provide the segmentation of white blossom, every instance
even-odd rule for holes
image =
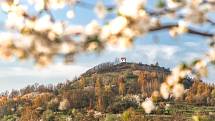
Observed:
[[[178,33],[181,34],[188,32],[187,31],[188,23],[184,21],[179,21],[178,24],[179,28],[178,26]]]
[[[99,45],[95,42],[91,42],[88,47],[87,50],[91,51],[95,50],[98,46]]]
[[[84,27],[80,25],[75,25],[77,26],[70,26],[66,27],[63,34],[65,35],[69,35],[69,36],[78,34],[83,33],[84,33]]]
[[[160,92],[162,96],[164,99],[168,99],[170,94],[170,90],[168,85],[166,83],[162,83],[160,88]]]
[[[174,97],[178,98],[182,96],[184,93],[184,88],[183,84],[177,84],[175,85],[174,86],[172,92]]]
[[[45,5],[45,1],[43,0],[36,0],[32,2],[35,4],[35,10],[40,11],[44,9]]]
[[[194,68],[197,70],[199,70],[206,67],[207,66],[207,62],[203,60],[201,60],[196,63]]]
[[[150,22],[151,26],[156,26],[160,25],[160,22],[158,18],[154,17],[152,17],[151,19],[150,17]]]
[[[103,39],[108,39],[106,38],[110,37],[111,33],[111,30],[109,25],[104,25],[106,26],[103,26],[100,34],[100,38]]]
[[[61,53],[66,54],[75,50],[75,46],[73,44],[65,43],[65,42],[61,44],[60,51]]]
[[[178,31],[177,27],[173,27],[175,28],[170,29],[169,33],[171,37],[176,37],[178,34],[177,29]]]
[[[6,2],[3,2],[0,4],[3,11],[7,12],[11,9],[10,5]]]
[[[0,44],[4,44],[11,41],[12,40],[13,40],[14,35],[12,33],[4,32],[0,32]]]
[[[32,44],[34,37],[32,35],[26,36],[20,35],[22,36],[18,37],[18,39],[15,39],[18,41],[14,41],[15,46],[21,48],[30,48]]]
[[[212,61],[215,61],[215,49],[210,49],[208,55],[209,55],[209,59]]]
[[[124,17],[123,16],[119,16],[117,17],[111,21],[110,22],[109,27],[110,25],[110,30],[112,34],[117,34],[123,30],[128,24],[128,20]]]
[[[49,46],[43,45],[43,44],[39,42],[35,42],[35,45],[36,49],[35,47],[36,51],[43,53],[51,53],[51,48],[47,47]]]
[[[48,32],[48,38],[51,40],[55,40],[57,36],[56,33],[52,32],[54,31],[49,31],[51,32]]]
[[[135,35],[136,34],[133,30],[129,28],[125,28],[122,32],[124,36],[128,37],[129,38],[133,38]]]
[[[179,75],[179,74],[181,70],[181,66],[178,66],[172,69],[172,74],[175,75]]]
[[[85,29],[85,33],[86,35],[90,35],[90,36],[98,34],[100,30],[100,26],[96,20],[92,20],[86,27]]]
[[[61,22],[57,22],[53,24],[52,27],[52,31],[59,35],[63,34],[64,28],[62,23]]]
[[[35,26],[35,22],[31,20],[27,19],[25,21],[25,26],[29,28],[29,29],[33,29]]]
[[[3,11],[8,12],[14,10],[12,9],[16,9],[20,7],[20,6],[24,6],[22,5],[18,5],[19,1],[20,0],[13,0],[11,4],[11,1],[9,5],[9,2],[5,1],[3,3],[3,0],[0,4],[1,7]]]
[[[178,83],[179,79],[178,76],[173,75],[169,75],[171,76],[168,76],[166,81],[168,85],[172,86],[173,85],[177,83]]]
[[[204,59],[203,59],[197,62],[193,68],[194,71],[198,71],[197,74],[198,72],[199,76],[207,76],[208,75],[207,64],[209,62],[208,58]]]
[[[118,44],[119,48],[124,49],[125,49],[131,46],[131,42],[132,42],[130,38],[126,37],[120,37],[118,38],[118,42],[119,46]]]
[[[170,108],[170,104],[166,104],[165,106],[165,110],[168,110]]]
[[[186,33],[188,30],[188,23],[184,21],[179,21],[178,23],[178,27],[173,27],[172,30],[171,28],[169,32],[172,37],[176,37],[178,35]]]
[[[155,108],[155,106],[151,99],[147,98],[142,104],[142,106],[146,113],[151,113]]]
[[[167,0],[167,4],[168,8],[173,9],[175,9],[179,7],[180,5],[181,7],[182,2],[180,1],[181,2],[174,0]],[[183,1],[184,0],[182,0],[182,1]]]
[[[138,12],[141,7],[143,7],[144,3],[144,0],[124,0],[119,7],[119,13],[125,16],[126,16],[130,17],[135,18],[138,16]]]
[[[65,7],[67,3],[66,4],[66,0],[49,0],[49,5],[48,3],[49,8],[54,9],[61,9]]]
[[[24,20],[25,20],[23,16],[21,15],[17,15],[16,13],[12,12],[10,13],[9,13],[7,18],[6,25],[7,27],[16,28],[20,30],[25,26],[24,24]]]
[[[52,29],[52,25],[53,25],[51,21],[51,17],[48,15],[44,15],[46,16],[43,16],[36,21],[35,24],[35,30],[40,31],[46,31],[50,29],[51,27]]]

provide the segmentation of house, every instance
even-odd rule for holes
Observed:
[[[121,57],[121,62],[126,62],[126,57]]]

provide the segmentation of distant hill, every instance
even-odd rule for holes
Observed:
[[[144,114],[140,104],[142,102],[156,92],[159,92],[160,85],[171,72],[169,68],[160,67],[158,63],[149,65],[140,63],[127,63],[129,62],[116,63],[107,62],[98,65],[88,70],[79,77],[73,80],[69,80],[65,83],[61,83],[55,86],[51,85],[45,86],[36,84],[27,86],[26,88],[19,90],[14,90],[10,93],[1,93],[0,100],[0,121],[40,121],[42,119],[42,121],[67,121],[69,116],[72,121],[96,121],[105,118],[105,114],[113,113],[114,114],[120,114],[129,108],[133,108]],[[184,97],[181,98],[181,101],[186,101],[190,103],[199,104],[215,105],[212,96],[208,96],[213,92],[214,87],[192,79],[188,77],[186,77],[183,82],[186,89],[188,89]],[[159,94],[156,102],[162,107],[164,101]],[[168,101],[174,102],[175,98],[170,98]],[[99,115],[98,117],[94,115]],[[32,120],[28,119],[33,118]]]
[[[96,82],[95,79],[98,78],[102,80],[103,82],[101,83],[109,84],[113,84],[111,85],[116,86],[120,77],[121,78],[126,82],[124,83],[128,84],[126,88],[131,88],[132,83],[137,83],[137,84],[140,88],[144,88],[146,89],[141,89],[139,91],[141,90],[145,90],[146,93],[150,93],[148,95],[154,91],[159,89],[160,85],[171,72],[170,68],[160,67],[158,63],[149,65],[147,64],[137,63],[125,62],[117,63],[117,64],[110,62],[106,62],[108,63],[103,63],[96,66],[88,70],[79,77],[79,81],[82,80],[80,79],[85,80],[86,84],[85,86],[94,86]],[[184,84],[185,88],[189,88],[192,84],[193,83],[192,79],[188,77],[184,79]],[[131,90],[136,90],[137,92],[138,88],[134,89]],[[141,87],[139,86],[142,85]]]
[[[161,67],[160,67],[158,63],[149,65],[148,64],[125,62],[123,62],[115,64],[111,62],[106,62],[108,63],[102,63],[88,70],[80,76],[80,78],[91,77],[101,76],[105,78],[110,78],[105,76],[107,75],[113,77],[118,76],[118,77],[120,76],[122,77],[123,75],[126,76],[126,73],[134,76],[136,76],[136,80],[138,80],[139,76],[142,75],[146,82],[149,82],[149,83],[155,80],[159,81],[158,82],[158,85],[163,82],[168,75],[171,74],[171,70],[169,68]],[[184,84],[186,88],[189,88],[192,84],[193,82],[191,78],[188,77],[184,79]],[[125,76],[124,78],[126,78]],[[107,79],[103,79],[105,80]],[[147,87],[147,83],[146,84]],[[152,90],[154,90],[153,88]],[[159,90],[158,88],[157,90]],[[159,89],[159,86],[158,87]]]

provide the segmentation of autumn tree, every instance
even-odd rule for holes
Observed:
[[[96,80],[95,87],[95,92],[96,96],[101,96],[103,92],[101,91],[103,91],[102,88],[102,83],[100,79],[101,78],[97,78]]]
[[[79,81],[80,88],[83,89],[84,88],[86,84],[86,80],[83,78],[82,77]]]
[[[211,92],[212,99],[213,98],[215,98],[215,90],[214,88]]]
[[[96,107],[99,111],[103,111],[104,109],[104,100],[103,95],[104,97],[103,92],[103,90],[102,83],[100,79],[101,78],[97,78],[95,86],[95,93],[97,101],[96,102]]]
[[[20,121],[39,121],[40,120],[38,112],[37,112],[33,109],[30,107],[24,107],[26,108],[22,111],[21,116],[19,120]]]
[[[146,81],[145,76],[143,72],[140,72],[138,79],[138,83],[140,87],[142,93],[144,93],[144,92],[146,85],[147,82]]]
[[[118,83],[119,93],[120,95],[124,95],[126,92],[126,85],[125,81],[123,77],[119,77],[118,79]]]
[[[195,80],[195,81],[188,91],[187,90],[185,100],[189,102],[190,103],[202,104],[207,105],[214,105],[214,97],[212,96],[214,88],[214,86],[210,85],[198,80]]]
[[[112,101],[114,100],[115,96],[112,90],[111,84],[107,84],[109,85],[105,85],[104,90],[104,104],[105,108],[110,105],[111,105]]]

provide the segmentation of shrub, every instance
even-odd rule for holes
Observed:
[[[42,119],[45,121],[54,121],[55,116],[53,112],[54,111],[48,110],[47,110],[43,112]]]
[[[138,113],[133,110],[135,109],[130,108],[126,111],[124,111],[121,117],[121,120],[124,121],[145,121],[144,117],[140,114],[138,114]]]
[[[55,111],[58,109],[59,103],[58,99],[56,98],[52,99],[52,100],[48,102],[47,107],[49,109]]]
[[[113,105],[111,105],[108,107],[108,111],[112,112],[113,113],[119,113],[124,111],[128,109],[128,108],[132,108],[131,107],[136,109],[138,106],[138,104],[136,102],[128,100],[123,100],[113,103]]]
[[[64,99],[60,102],[59,109],[60,110],[64,111],[69,109],[70,108],[70,104],[68,100],[69,99]]]
[[[3,121],[16,121],[17,117],[13,115],[6,115],[1,119],[0,120]]]
[[[107,114],[104,120],[105,121],[119,121],[120,120],[119,117],[118,117],[114,114]]]

